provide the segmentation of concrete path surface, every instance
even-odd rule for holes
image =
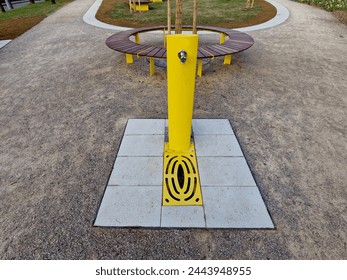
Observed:
[[[220,58],[204,66],[204,76],[197,79],[194,118],[229,119],[276,227],[272,230],[196,230],[117,229],[92,227],[128,118],[166,118],[166,72],[159,69],[153,77],[148,77],[148,64],[143,58],[132,65],[125,64],[123,55],[115,53],[106,47],[105,40],[113,32],[86,25],[81,18],[95,0],[75,0],[0,50],[0,255],[2,259],[347,259],[346,241],[347,215],[346,207],[347,125],[347,27],[323,10],[287,0],[277,0],[290,10],[290,18],[278,27],[248,33],[256,40],[254,46],[247,51],[234,56],[233,64],[224,67]],[[154,40],[151,34],[143,40]]]

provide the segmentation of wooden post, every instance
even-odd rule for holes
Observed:
[[[246,3],[245,8],[248,9],[252,9],[254,5],[254,0],[247,0]]]
[[[168,31],[168,35],[172,34],[171,33],[171,4],[170,0],[167,0],[167,19]]]
[[[197,0],[194,0],[193,16],[193,34],[197,34]]]
[[[176,4],[175,19],[175,34],[181,34],[182,32],[182,23],[183,5],[183,0],[176,0]]]

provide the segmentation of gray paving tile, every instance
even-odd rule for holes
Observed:
[[[195,135],[194,138],[197,156],[212,157],[232,156],[239,157],[244,155],[241,150],[238,142],[235,135]]]
[[[164,148],[164,134],[160,135],[124,135],[120,148],[118,152],[118,156],[163,156]]]
[[[225,134],[234,134],[228,119],[193,119],[192,123],[194,135],[205,134],[220,134],[218,135]]]
[[[204,215],[204,211],[202,206],[163,206],[162,208],[161,227],[184,228],[204,228],[206,227]]]
[[[162,195],[160,186],[132,187],[134,186],[108,186],[101,204],[95,223],[96,226],[130,227],[160,227],[161,209],[161,199]]]
[[[163,157],[117,157],[115,163],[114,168],[109,180],[108,185],[139,186],[155,186],[162,185],[163,167]]]
[[[199,170],[200,180],[202,186],[256,186],[256,184],[245,160],[243,157],[197,157],[198,166]]]
[[[206,224],[208,228],[272,228],[274,227],[265,205],[257,187],[220,187],[208,188],[202,188],[204,199],[204,204],[206,220]]]
[[[274,228],[271,219],[240,148],[228,120],[193,120],[196,148],[204,206],[161,206],[162,195],[163,151],[165,125],[168,120],[129,120],[123,140],[95,223],[98,226],[125,227],[203,228],[264,228]]]
[[[160,134],[164,134],[165,130],[165,119],[129,119],[126,128],[124,135],[143,135]]]

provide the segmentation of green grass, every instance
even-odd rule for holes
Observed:
[[[298,2],[305,3],[318,6],[323,8],[329,11],[343,10],[347,10],[347,0],[297,0]]]
[[[46,0],[45,2],[41,3],[30,4],[26,6],[18,8],[4,12],[0,12],[0,20],[4,20],[22,18],[27,18],[39,16],[46,16],[50,14],[56,10],[61,7],[64,2],[70,2],[72,1],[56,0],[56,5],[52,4],[50,0]]]
[[[199,25],[214,25],[230,21],[235,22],[242,22],[257,15],[261,10],[260,6],[256,6],[250,10],[244,10],[246,0],[198,0],[198,14],[197,21]],[[142,23],[148,23],[167,24],[167,2],[157,3],[150,3],[150,11],[139,13],[129,13],[129,8],[126,0],[125,3],[117,3],[113,4],[113,9],[109,14],[110,18],[121,19],[125,19]],[[193,4],[193,0],[185,0],[183,3],[183,25],[192,25]],[[172,16],[171,14],[172,24],[174,24],[175,12],[175,1],[172,0],[171,6]]]

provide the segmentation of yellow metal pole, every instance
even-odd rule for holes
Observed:
[[[184,206],[203,205],[203,201],[194,143],[191,143],[191,133],[194,97],[198,42],[198,35],[175,34],[167,36],[167,64],[168,86],[168,142],[165,142],[164,149],[164,154],[163,185],[162,200],[163,206]]]
[[[193,110],[196,69],[198,42],[198,35],[194,34],[176,34],[176,35],[167,35],[167,64],[168,86],[168,123],[169,149],[176,151],[187,151],[191,146],[191,141],[190,143]]]

